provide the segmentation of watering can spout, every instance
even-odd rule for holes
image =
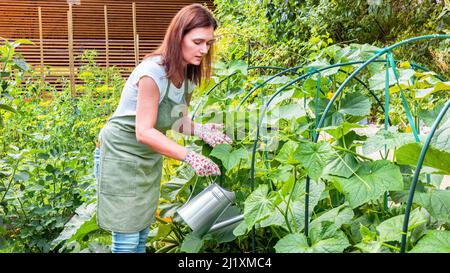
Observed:
[[[225,227],[229,226],[238,222],[244,219],[244,215],[240,214],[242,215],[238,215],[226,220],[214,224],[209,231],[209,232],[213,232]]]

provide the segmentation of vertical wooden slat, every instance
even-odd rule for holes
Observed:
[[[108,6],[104,5],[104,11],[105,37],[105,50],[106,68],[106,74],[105,85],[108,86],[109,86],[109,75],[108,71],[109,65],[109,41],[108,24],[107,7]]]
[[[136,57],[137,55],[136,65],[139,64],[139,34],[136,34]]]
[[[70,82],[71,94],[74,98],[75,94],[75,78],[73,48],[73,31],[72,10],[72,4],[69,4],[69,9],[67,13],[68,25],[68,39],[69,59],[70,78]]]
[[[41,81],[43,82],[45,78],[44,58],[43,40],[42,21],[42,17],[41,8],[39,5],[38,10],[38,15],[39,27],[39,31],[40,57],[40,63]]]
[[[108,6],[104,5],[104,15],[105,33],[105,52],[106,64],[106,68],[110,67],[109,66],[109,41],[108,26],[108,22],[107,7]]]
[[[133,36],[134,42],[135,60],[135,65],[138,65],[138,62],[139,58],[137,54],[138,49],[137,48],[137,43],[136,39],[137,37],[136,20],[136,7],[135,2],[132,3],[133,23]]]

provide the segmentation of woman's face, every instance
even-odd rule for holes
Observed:
[[[188,32],[183,38],[181,46],[182,50],[183,64],[201,65],[200,64],[203,58],[208,52],[211,46],[214,41],[214,30],[212,26],[210,27],[203,27],[195,28]]]

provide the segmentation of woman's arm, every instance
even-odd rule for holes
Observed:
[[[136,138],[138,142],[147,145],[156,152],[168,157],[179,160],[184,159],[188,152],[187,148],[181,145],[180,145],[166,137],[163,133],[154,128],[157,119],[159,102],[159,94],[158,87],[152,78],[145,76],[138,81],[138,89],[136,113]]]

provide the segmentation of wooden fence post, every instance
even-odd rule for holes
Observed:
[[[45,78],[44,56],[43,47],[43,38],[42,21],[42,17],[41,8],[39,5],[38,10],[38,15],[39,27],[39,31],[40,57],[40,64],[41,84],[42,84]]]
[[[108,22],[107,7],[108,6],[104,5],[104,15],[105,33],[105,51],[106,65],[107,70],[109,66],[109,39],[108,26]]]
[[[135,65],[137,66],[139,62],[138,50],[137,45],[137,37],[136,20],[136,6],[134,1],[132,4],[133,22],[133,33],[134,45],[135,61]]]
[[[106,69],[106,75],[105,84],[108,88],[109,84],[109,74],[108,70],[109,66],[109,37],[108,22],[107,7],[108,6],[104,5],[104,15],[105,33],[105,51]]]
[[[70,80],[71,96],[74,97],[75,95],[75,75],[74,67],[73,38],[73,31],[72,10],[72,4],[69,3],[69,9],[67,14],[68,24],[68,44],[69,54],[70,74]]]

